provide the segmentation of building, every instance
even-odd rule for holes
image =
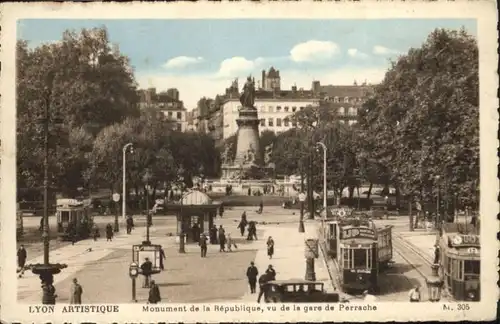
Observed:
[[[319,81],[313,81],[312,86],[312,91],[320,97],[321,99],[320,105],[329,107],[330,109],[335,110],[340,118],[340,122],[345,122],[351,125],[357,122],[358,113],[366,99],[373,92],[373,87],[364,83],[359,86],[355,80],[354,85],[328,85],[322,86]]]
[[[358,111],[372,90],[372,86],[365,83],[358,85],[355,81],[353,85],[321,85],[320,81],[313,81],[310,91],[292,86],[290,90],[282,90],[279,70],[272,67],[268,71],[262,70],[262,78],[256,91],[255,106],[258,111],[261,120],[259,129],[261,133],[267,130],[273,131],[278,134],[297,126],[291,119],[292,114],[309,106],[315,107],[326,106],[336,111],[342,122],[353,124],[357,121]],[[241,104],[239,100],[240,91],[237,78],[225,91],[224,95],[218,96],[218,100],[213,101],[205,107],[199,107],[198,123],[195,129],[202,132],[214,134],[216,141],[223,141],[236,133],[238,129],[236,121],[239,115]]]
[[[274,131],[277,134],[284,132],[296,126],[291,120],[291,116],[296,112],[301,110],[308,106],[319,106],[320,100],[314,97],[312,91],[308,90],[298,89],[294,87],[290,90],[277,90],[269,91],[260,89],[256,92],[255,107],[258,111],[260,120],[259,132],[261,133],[266,130]],[[236,133],[238,128],[236,121],[239,115],[239,109],[241,109],[241,104],[238,98],[230,98],[225,100],[222,106],[223,114],[223,138],[225,139]]]
[[[150,88],[145,90],[139,90],[139,105],[140,109],[153,108],[161,112],[166,119],[174,124],[174,129],[181,131],[186,131],[188,127],[187,118],[187,111],[184,106],[183,101],[179,100],[179,91],[174,88],[169,89],[166,91],[157,93],[155,88]]]

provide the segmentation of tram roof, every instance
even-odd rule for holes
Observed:
[[[270,281],[267,283],[279,285],[288,284],[324,284],[323,282],[313,281],[301,279],[287,279],[283,280],[276,280]]]
[[[446,235],[446,233],[455,234],[461,234],[478,235],[480,234],[479,227],[475,226],[471,224],[461,223],[444,223],[442,226],[443,231],[443,235]]]

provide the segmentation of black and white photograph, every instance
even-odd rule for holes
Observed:
[[[295,15],[265,13],[250,5],[246,15],[228,4],[177,6],[179,12],[160,12],[145,3],[136,7],[145,14],[134,17],[134,9],[117,4],[75,7],[54,11],[38,3],[38,10],[21,11],[29,6],[6,6],[2,23],[2,113],[1,198],[3,259],[1,269],[2,309],[10,320],[62,319],[102,313],[112,319],[179,319],[200,316],[208,321],[263,320],[407,320],[420,313],[423,319],[478,319],[493,316],[498,295],[495,268],[498,203],[497,158],[498,100],[496,96],[498,74],[482,65],[496,66],[496,35],[483,34],[485,26],[495,26],[497,17],[477,18],[495,3],[481,0],[471,5],[470,17],[457,9],[427,16],[424,5],[414,17],[398,7],[393,14],[360,14],[344,6],[347,15],[322,13],[320,6],[311,6],[312,20],[291,7]],[[187,20],[180,12],[194,16]]]

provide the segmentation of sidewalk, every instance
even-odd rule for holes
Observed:
[[[261,226],[260,229],[264,230],[264,235],[254,242],[257,249],[257,254],[254,262],[259,270],[259,277],[267,268],[271,263],[277,274],[277,280],[285,280],[294,279],[303,280],[305,276],[306,266],[304,255],[304,242],[307,237],[315,238],[314,227],[314,223],[309,223],[305,222],[306,233],[298,233],[298,226],[288,224],[273,226]],[[326,292],[333,292],[334,289],[329,277],[325,264],[321,257],[315,260],[315,271],[317,281],[325,283],[324,287]],[[271,260],[267,255],[267,248],[266,241],[270,235],[275,242],[275,253]],[[258,294],[252,294],[248,291],[240,300],[250,302],[255,302],[257,298]]]
[[[101,237],[96,241],[89,239],[77,242],[73,245],[67,245],[56,250],[50,251],[49,259],[50,263],[66,263],[68,267],[64,269],[58,274],[54,276],[54,286],[58,285],[90,265],[95,264],[104,259],[117,250],[122,250],[131,251],[132,244],[140,244],[144,239],[144,233],[145,229],[139,227],[132,231],[132,234],[127,235],[124,229],[117,234],[115,236],[111,242],[107,242],[105,238]],[[21,278],[18,278],[18,300],[25,302],[39,302],[41,293],[40,288],[41,283],[39,277],[31,272],[31,270],[27,270]],[[30,264],[43,263],[43,254],[33,259],[27,260],[26,265]],[[151,228],[151,234],[162,230],[162,227]],[[162,241],[169,241],[174,242],[174,237],[167,237]]]

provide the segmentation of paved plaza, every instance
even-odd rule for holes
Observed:
[[[270,263],[275,268],[278,280],[295,279],[305,279],[304,239],[316,237],[316,221],[305,220],[305,233],[298,233],[299,212],[278,207],[264,207],[263,214],[257,214],[254,207],[227,208],[222,218],[215,218],[215,226],[223,225],[239,247],[232,252],[220,253],[218,245],[209,245],[207,257],[202,259],[197,244],[186,244],[186,254],[179,254],[175,236],[175,218],[168,216],[155,216],[150,232],[152,243],[162,245],[166,255],[165,270],[152,277],[159,285],[163,302],[181,302],[256,301],[257,294],[250,294],[245,272],[253,260],[262,274]],[[88,303],[126,303],[132,300],[131,280],[128,274],[128,267],[132,259],[131,252],[132,244],[140,244],[145,238],[146,230],[145,226],[136,226],[131,235],[126,235],[124,225],[111,243],[102,237],[95,242],[90,239],[79,241],[75,245],[59,243],[50,254],[51,262],[65,263],[69,266],[54,278],[59,303],[68,303],[72,278],[77,278],[83,287],[83,302]],[[406,300],[408,291],[414,284],[422,284],[423,278],[417,270],[409,266],[395,244],[394,265],[383,278],[387,291],[379,300]],[[401,240],[429,260],[433,258],[434,234],[421,230],[407,232],[407,217],[400,216],[385,220],[378,220],[378,224],[389,224],[394,226],[394,240]],[[41,297],[39,278],[27,270],[23,277],[18,279],[18,296],[22,303],[37,303]],[[315,272],[317,280],[325,283],[325,291],[334,292],[336,288],[329,272],[328,263],[321,254],[315,261]],[[257,221],[257,241],[248,241],[240,235],[237,225],[244,210],[249,220]],[[32,251],[41,251],[41,243],[29,246],[30,256],[27,263],[36,263],[44,261],[42,255]],[[137,303],[147,303],[148,289],[142,288],[142,277],[137,278]],[[275,254],[271,260],[267,255],[266,239],[270,236],[275,240]],[[109,223],[113,218],[97,217],[99,223]],[[144,223],[144,216],[136,216],[136,224]]]

